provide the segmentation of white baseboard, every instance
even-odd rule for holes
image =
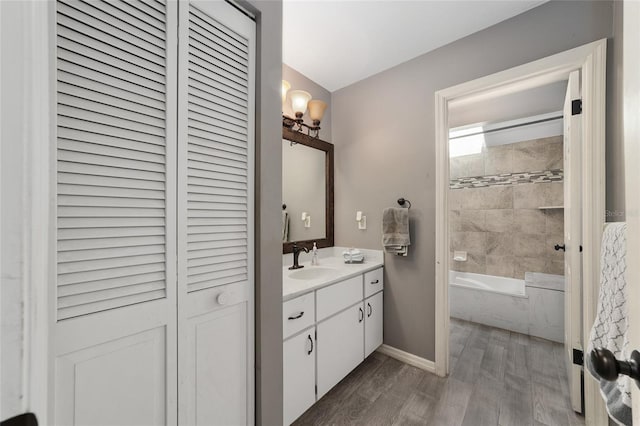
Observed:
[[[408,364],[424,370],[434,374],[436,373],[435,362],[426,359],[415,355],[390,346],[385,344],[383,344],[376,350],[381,353]]]

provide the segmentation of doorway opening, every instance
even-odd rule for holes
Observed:
[[[449,299],[450,324],[449,361],[451,376],[477,390],[495,388],[486,396],[495,400],[489,406],[504,424],[523,424],[535,418],[542,423],[582,424],[584,419],[573,411],[581,413],[581,370],[569,378],[564,352],[565,336],[571,341],[571,332],[565,333],[565,259],[565,187],[573,182],[564,182],[565,162],[569,160],[563,139],[569,139],[570,129],[565,135],[563,111],[568,82],[564,81],[470,104],[462,108],[449,108],[450,137],[449,142],[449,242],[450,246]],[[572,401],[570,385],[576,379],[576,399]],[[549,398],[536,399],[542,393]]]
[[[566,398],[569,411],[582,411],[582,366],[574,364],[574,353],[582,351],[582,338],[593,322],[597,295],[599,239],[604,217],[604,81],[606,44],[604,40],[437,92],[436,97],[437,205],[436,246],[436,372],[441,376],[477,374],[484,359],[499,374],[506,374],[498,366],[510,359],[511,380],[525,369],[557,379],[559,397]],[[587,422],[598,423],[607,417],[593,381],[586,381],[584,387]],[[554,93],[555,107],[531,111],[531,94]],[[473,119],[468,117],[479,110],[486,117]],[[582,101],[582,110],[576,113],[576,102]],[[556,131],[542,131],[543,127],[551,128],[554,121]],[[497,106],[507,98],[508,108]],[[551,372],[548,365],[555,365],[556,373]]]

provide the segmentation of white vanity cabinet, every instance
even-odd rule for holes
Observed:
[[[289,425],[303,413],[308,408],[315,403],[316,399],[315,387],[316,373],[315,369],[316,363],[315,326],[283,342],[283,354],[284,376],[283,375],[284,420],[285,424]]]
[[[381,291],[366,299],[364,308],[365,312],[365,346],[364,357],[367,357],[383,343],[383,292]]]
[[[383,334],[383,268],[379,267],[328,285],[318,285],[316,290],[311,289],[306,293],[283,303],[283,318],[284,422],[287,426],[294,421],[382,344]]]
[[[361,302],[322,322],[317,325],[318,337],[317,368],[317,399],[321,398],[346,375],[364,360],[364,311]]]

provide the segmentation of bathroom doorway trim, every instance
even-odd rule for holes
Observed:
[[[436,149],[436,320],[436,357],[435,361],[436,375],[445,376],[449,373],[449,259],[449,224],[448,201],[449,176],[448,117],[449,107],[468,104],[533,88],[568,79],[569,73],[577,70],[581,73],[583,106],[582,133],[583,153],[582,162],[583,206],[582,212],[583,230],[583,335],[588,336],[595,317],[599,285],[599,262],[602,227],[605,220],[605,134],[606,38],[573,49],[487,76],[435,92],[436,127],[435,131]],[[595,381],[588,378],[584,380],[585,394],[585,417],[587,425],[606,424],[607,415]]]

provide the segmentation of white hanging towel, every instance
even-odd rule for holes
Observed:
[[[289,240],[289,216],[287,212],[283,210],[282,213],[282,241],[284,242],[288,242]]]
[[[607,223],[603,233],[601,252],[600,288],[597,309],[597,314],[590,335],[586,353],[590,354],[594,348],[605,348],[609,350],[620,360],[626,360],[630,358],[630,351],[627,333],[628,328],[627,295],[627,288],[625,276],[626,266],[626,223]],[[585,356],[587,370],[599,381],[601,394],[606,403],[608,414],[618,425],[632,425],[631,402],[631,380],[628,376],[620,375],[616,381],[607,381],[600,378],[590,362],[590,356]]]

